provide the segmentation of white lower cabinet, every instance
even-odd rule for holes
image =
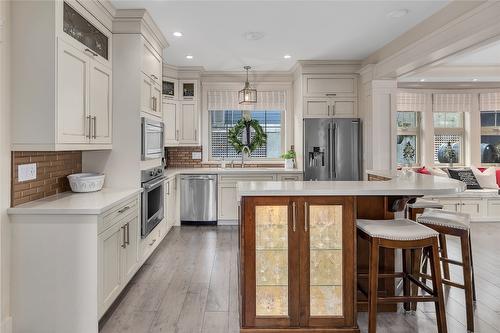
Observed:
[[[176,224],[177,216],[177,179],[175,176],[170,178],[165,181],[165,214],[167,233],[171,227]]]
[[[500,222],[500,198],[485,197],[467,198],[455,197],[457,198],[449,197],[426,197],[426,198],[437,201],[443,205],[443,209],[445,210],[457,212],[466,213],[470,215],[472,221],[496,221]]]

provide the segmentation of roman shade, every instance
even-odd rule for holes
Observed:
[[[405,92],[399,92],[397,98],[397,111],[412,111],[425,112],[425,105],[426,95],[421,93]]]
[[[483,111],[496,111],[500,110],[500,92],[493,92],[489,93],[481,93],[480,96],[480,110]]]
[[[433,112],[471,112],[473,109],[473,94],[443,93],[436,93],[432,95],[432,106]]]
[[[238,91],[224,90],[212,90],[208,92],[208,110],[286,110],[286,91],[282,90],[268,91],[257,91],[257,103],[251,106],[239,104],[238,95]]]

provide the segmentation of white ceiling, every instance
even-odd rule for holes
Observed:
[[[361,60],[437,11],[446,5],[447,1],[315,1],[192,1],[112,0],[113,5],[118,8],[146,8],[165,35],[170,45],[163,54],[167,63],[180,66],[204,66],[206,70],[241,70],[243,65],[249,65],[258,70],[289,70],[297,60]],[[256,41],[249,41],[243,38],[243,34],[249,31],[264,32],[266,36]],[[386,13],[399,9],[407,9],[409,14],[401,18],[389,18]],[[185,37],[177,38],[172,36],[173,31],[182,31]],[[293,57],[287,60],[283,59],[284,54],[289,54]],[[184,57],[189,54],[193,56],[191,61]]]
[[[438,64],[400,79],[401,82],[422,82],[500,82],[500,42],[495,42],[472,50],[463,52],[459,55],[446,59]]]

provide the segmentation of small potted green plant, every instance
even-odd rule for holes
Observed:
[[[285,161],[285,168],[288,169],[293,169],[294,167],[294,163],[296,156],[296,154],[294,150],[290,150],[285,153],[281,155],[281,159],[282,157]]]

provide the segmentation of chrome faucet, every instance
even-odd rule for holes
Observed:
[[[245,145],[246,146],[243,146],[241,153],[241,168],[244,168],[244,162],[245,150],[249,156],[251,152],[249,147]]]

